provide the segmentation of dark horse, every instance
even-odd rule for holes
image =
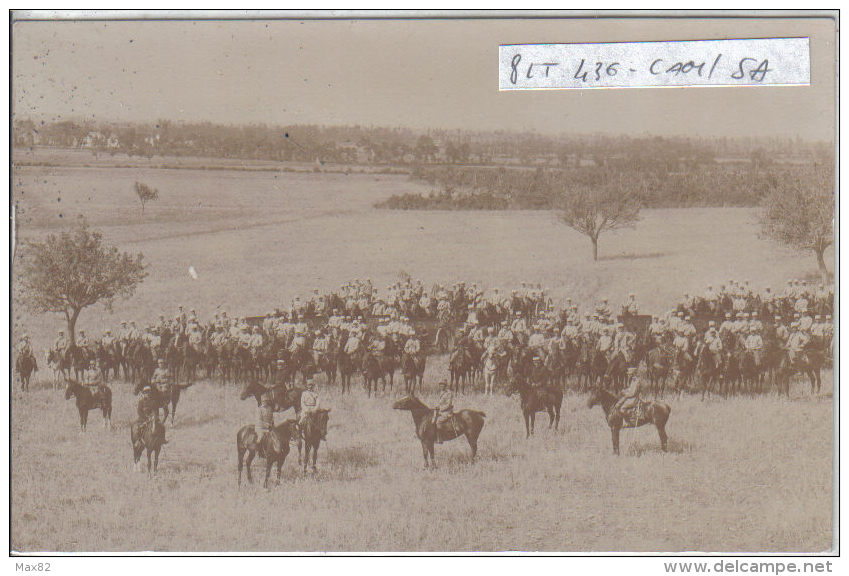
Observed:
[[[251,467],[254,457],[258,454],[266,460],[266,471],[264,485],[267,489],[271,469],[276,463],[277,471],[277,481],[279,485],[283,463],[290,450],[289,442],[297,432],[295,419],[289,419],[274,427],[280,439],[280,450],[274,450],[274,445],[269,435],[261,441],[256,433],[254,425],[246,425],[238,431],[237,436],[238,484],[241,485],[242,468],[246,465],[248,482],[252,482]]]
[[[28,350],[27,352],[19,354],[16,360],[15,367],[21,378],[21,387],[22,391],[28,392],[30,380],[33,372],[38,370],[37,360],[31,350]]]
[[[162,409],[164,412],[163,422],[167,421],[170,412],[172,427],[173,425],[176,412],[176,408],[180,399],[181,391],[186,389],[193,384],[190,382],[186,384],[169,383],[163,391],[159,387],[152,385],[154,401],[158,409]],[[145,385],[141,380],[134,387],[133,393],[137,395]]]
[[[433,422],[433,411],[414,395],[410,395],[400,399],[393,404],[393,408],[397,410],[407,410],[411,412],[415,427],[417,436],[420,439],[426,468],[428,467],[428,454],[431,466],[436,467],[434,456],[434,444],[437,439],[437,429]],[[465,435],[472,451],[472,460],[477,454],[477,441],[485,422],[486,415],[481,411],[469,410],[462,410],[453,414],[451,420],[439,429],[439,436],[441,440],[451,440]]]
[[[416,384],[421,391],[426,361],[426,356],[422,353],[415,355],[409,354],[405,352],[402,357],[401,363],[401,367],[405,382],[405,392],[408,394],[414,394],[416,389]]]
[[[162,446],[165,442],[165,429],[164,425],[157,417],[153,416],[149,421],[145,423],[138,421],[131,426],[131,442],[133,449],[134,465],[137,470],[142,451],[146,451],[148,476],[157,472],[159,454]],[[153,454],[153,468],[151,472],[151,456]]]
[[[513,391],[518,390],[521,400],[521,406],[526,428],[526,438],[534,433],[535,415],[539,412],[547,412],[549,416],[549,429],[553,426],[556,431],[558,429],[563,396],[563,390],[559,387],[543,387],[537,388],[530,385],[524,379],[516,378],[513,383]]]
[[[299,460],[299,464],[301,461],[301,453],[303,444],[303,469],[305,473],[310,456],[312,454],[312,463],[311,468],[312,472],[316,472],[316,463],[318,450],[322,440],[326,440],[330,409],[318,409],[313,412],[305,416],[298,444]]]
[[[64,398],[67,400],[74,396],[76,400],[76,404],[79,414],[81,430],[85,432],[88,416],[88,411],[95,409],[100,408],[104,419],[104,427],[111,427],[112,401],[112,393],[110,388],[106,387],[101,388],[98,392],[93,393],[85,386],[74,380],[68,380]]]
[[[281,386],[276,386],[270,389],[273,411],[280,412],[294,408],[296,415],[300,415],[301,407],[301,396],[304,390],[303,388],[295,387],[288,389]],[[255,397],[258,407],[260,404],[262,394],[267,391],[262,385],[255,381],[249,380],[245,384],[240,394],[240,400],[245,400],[251,396]]]
[[[595,387],[591,392],[587,404],[590,409],[598,404],[602,406],[606,420],[611,430],[614,455],[619,455],[619,437],[621,428],[635,428],[647,424],[654,424],[658,430],[662,451],[667,451],[667,437],[665,426],[670,414],[671,409],[668,404],[655,401],[641,401],[636,413],[627,413],[616,407],[618,399],[615,395],[601,387]]]

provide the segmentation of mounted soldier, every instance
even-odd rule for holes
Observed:
[[[445,424],[452,419],[454,412],[453,400],[454,396],[447,382],[443,379],[439,384],[439,396],[436,407],[433,412],[432,422],[436,428],[436,441],[441,444],[442,440],[439,433],[440,427],[444,427]]]
[[[310,377],[305,380],[304,386],[305,388],[301,395],[301,410],[298,425],[302,433],[306,423],[319,408],[320,400],[314,384],[314,379]]]

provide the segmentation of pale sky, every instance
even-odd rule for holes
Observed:
[[[13,29],[13,109],[16,116],[36,119],[86,118],[151,122],[160,119],[230,123],[293,124],[297,123],[346,124],[526,131],[549,133],[608,133],[730,136],[798,136],[808,139],[832,140],[835,132],[835,33],[832,19],[561,20],[253,21],[15,22]],[[756,87],[498,92],[497,85],[498,44],[810,36],[812,85],[808,87]]]

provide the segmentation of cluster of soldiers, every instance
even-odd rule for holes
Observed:
[[[381,295],[369,279],[356,279],[324,294],[316,288],[308,299],[295,298],[287,311],[278,310],[258,320],[230,316],[220,310],[204,324],[193,309],[186,312],[181,305],[171,320],[159,315],[159,322],[139,329],[134,321],[123,321],[116,335],[107,329],[98,342],[106,346],[138,340],[148,343],[153,350],[161,350],[167,341],[184,342],[198,349],[205,340],[217,347],[230,343],[250,350],[254,356],[269,343],[293,353],[308,351],[316,360],[335,346],[351,356],[365,349],[380,354],[419,354],[428,344],[414,322],[427,317],[456,331],[453,338],[458,347],[478,348],[480,358],[504,358],[509,349],[525,348],[544,361],[551,353],[571,345],[590,346],[610,359],[620,356],[630,363],[635,344],[646,325],[630,322],[628,318],[643,318],[634,293],[616,307],[605,298],[583,315],[569,297],[562,308],[556,310],[541,285],[523,282],[521,287],[504,294],[496,287],[487,293],[476,283],[457,282],[450,286],[435,285],[428,291],[420,280],[407,279],[387,286]],[[674,351],[676,357],[692,358],[702,344],[718,355],[739,347],[758,355],[763,351],[765,334],[774,335],[793,357],[812,343],[829,351],[833,334],[833,290],[823,285],[815,286],[791,279],[780,296],[768,288],[758,294],[747,282],[730,281],[716,289],[709,285],[702,296],[687,295],[664,315],[652,316],[647,332],[655,344]],[[75,344],[83,348],[96,344],[81,330]],[[69,343],[61,330],[54,346],[64,350]]]

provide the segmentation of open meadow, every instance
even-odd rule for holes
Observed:
[[[12,391],[12,549],[25,551],[168,550],[219,551],[459,550],[666,551],[824,551],[832,546],[833,389],[831,372],[824,374],[824,393],[815,397],[798,381],[788,401],[772,396],[701,401],[695,396],[665,399],[673,407],[669,423],[670,451],[662,454],[654,427],[622,431],[622,457],[614,457],[600,407],[588,411],[584,394],[567,393],[559,432],[545,430],[546,417],[537,418],[537,436],[526,441],[517,397],[466,395],[454,404],[487,412],[477,461],[470,464],[468,446],[463,439],[437,446],[438,470],[425,472],[410,414],[392,410],[390,396],[367,400],[356,376],[353,395],[341,397],[336,389],[322,389],[322,403],[332,408],[327,444],[321,447],[317,477],[302,476],[291,453],[279,488],[236,487],[235,431],[256,419],[256,403],[239,401],[236,388],[201,380],[183,394],[155,480],[133,471],[128,427],[137,403],[126,382],[114,383],[114,431],[103,430],[99,413],[91,412],[87,434],[79,434],[76,407],[50,388],[43,353],[63,323],[59,315],[33,316],[13,293],[13,339],[29,332],[43,368],[28,395]],[[590,240],[561,224],[550,212],[405,212],[374,209],[372,204],[394,193],[428,190],[400,175],[100,167],[15,166],[12,193],[19,250],[81,216],[123,250],[144,252],[150,274],[130,300],[116,302],[112,314],[99,307],[84,311],[77,326],[95,335],[127,318],[144,325],[184,304],[206,319],[221,307],[233,315],[256,315],[288,306],[293,297],[368,276],[381,288],[406,273],[427,283],[463,280],[508,290],[525,281],[542,283],[558,302],[568,296],[584,308],[605,295],[617,304],[633,291],[645,313],[664,312],[684,294],[736,279],[780,291],[787,278],[814,277],[816,260],[761,239],[754,211],[736,208],[644,210],[636,227],[601,236],[599,263],[592,262]],[[141,210],[131,188],[136,180],[160,189],[160,199]],[[445,358],[431,358],[425,380],[430,404],[435,383],[447,375]]]
[[[114,431],[103,430],[99,413],[91,412],[88,432],[80,434],[74,400],[64,401],[62,391],[40,390],[24,397],[15,392],[12,426],[12,548],[24,551],[136,550],[243,551],[440,551],[546,550],[551,551],[822,551],[830,548],[832,524],[832,395],[812,397],[801,384],[794,387],[792,401],[769,397],[700,401],[696,395],[665,399],[671,405],[669,453],[661,453],[656,430],[650,426],[622,432],[622,456],[614,457],[601,408],[587,409],[585,395],[566,394],[559,432],[546,430],[547,416],[538,415],[536,436],[526,440],[517,396],[458,396],[455,407],[483,410],[487,415],[476,462],[469,463],[469,446],[463,438],[436,446],[437,470],[425,471],[410,413],[390,409],[394,395],[368,399],[358,385],[348,397],[323,388],[322,403],[331,408],[328,442],[321,446],[316,477],[300,472],[295,447],[284,465],[282,485],[263,490],[264,461],[254,461],[255,484],[237,489],[235,435],[241,425],[255,423],[255,400],[239,401],[236,388],[201,381],[184,393],[155,478],[133,471],[128,425],[135,416],[135,401],[128,384],[115,383]],[[431,384],[445,369],[445,362],[433,362],[425,380]],[[832,392],[829,376],[824,390]]]

